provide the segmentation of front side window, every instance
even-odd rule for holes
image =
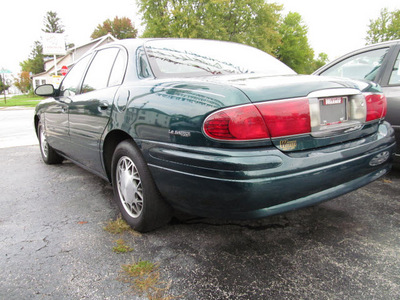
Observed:
[[[79,84],[82,78],[84,72],[89,61],[91,56],[89,55],[79,61],[73,66],[64,79],[60,87],[60,96],[64,96],[67,97],[76,95],[78,92]]]
[[[270,55],[262,51],[255,48],[239,44],[219,41],[197,40],[172,40],[155,40],[146,42],[144,47],[151,69],[156,77],[160,78],[177,77],[191,77],[213,75],[235,74],[248,73],[261,73],[267,75],[286,75],[295,74],[295,72],[281,62]]]
[[[108,86],[109,76],[110,78],[110,73],[116,59],[119,49],[117,48],[108,48],[97,52],[95,57],[90,65],[82,85],[82,93],[85,93],[105,88]]]
[[[400,85],[400,67],[399,69],[400,61],[400,51],[398,55],[392,71],[391,74],[390,80],[389,81],[389,85]]]
[[[374,50],[358,54],[344,60],[325,71],[320,75],[325,76],[345,77],[355,79],[364,79],[374,81],[379,70],[387,53],[388,53],[389,48],[382,48],[380,49]]]

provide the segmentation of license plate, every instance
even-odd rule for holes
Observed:
[[[330,125],[339,124],[348,120],[347,115],[347,97],[332,97],[320,99],[321,124],[322,125]]]

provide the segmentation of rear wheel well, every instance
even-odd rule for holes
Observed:
[[[106,136],[104,143],[103,150],[103,159],[106,173],[109,181],[112,182],[111,168],[112,158],[114,152],[118,144],[123,141],[128,139],[133,141],[132,137],[124,131],[116,130],[111,132]]]

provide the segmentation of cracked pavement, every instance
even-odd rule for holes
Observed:
[[[122,265],[138,259],[147,260],[159,264],[162,280],[171,283],[170,294],[185,299],[400,299],[400,171],[394,171],[383,178],[359,190],[320,205],[260,220],[240,221],[194,218],[183,221],[175,219],[167,226],[151,233],[140,235],[124,234],[120,236],[107,233],[103,228],[108,220],[117,218],[117,207],[112,200],[112,190],[108,183],[67,161],[60,165],[48,166],[41,161],[38,145],[0,148],[0,257],[0,299],[144,299],[130,290],[129,285],[117,280]],[[116,254],[111,250],[120,237],[134,250],[124,254]]]

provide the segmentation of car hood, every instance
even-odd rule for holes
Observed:
[[[245,74],[243,75],[221,76],[216,76],[212,78],[204,79],[217,83],[229,85],[235,87],[245,93],[252,102],[256,102],[283,99],[288,99],[292,98],[305,97],[312,92],[328,89],[354,88],[363,91],[375,91],[380,90],[379,86],[371,82],[363,81],[357,81],[348,79],[329,77],[324,77],[309,75],[297,75],[275,76],[266,76],[251,74]]]

